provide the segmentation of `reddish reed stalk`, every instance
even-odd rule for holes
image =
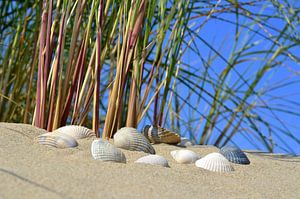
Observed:
[[[34,125],[41,128],[44,128],[44,116],[45,100],[44,81],[44,68],[45,64],[44,60],[44,52],[46,36],[46,29],[47,15],[46,11],[43,11],[42,16],[41,28],[40,35],[40,44],[39,55],[38,74],[37,84],[36,103],[36,109]]]
[[[100,84],[101,64],[101,49],[102,29],[104,20],[103,17],[104,4],[103,0],[101,0],[100,3],[99,7],[99,11],[98,15],[99,17],[98,22],[99,20],[99,25],[97,33],[97,38],[96,45],[97,43],[96,54],[95,73],[95,80],[94,99],[93,120],[93,130],[95,133],[97,138],[98,136],[99,138],[99,94]]]

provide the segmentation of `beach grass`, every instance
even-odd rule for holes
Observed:
[[[277,149],[290,153],[295,152],[285,140],[289,139],[299,145],[300,140],[296,133],[299,128],[290,127],[284,120],[285,115],[299,120],[299,103],[288,96],[284,97],[273,91],[292,88],[299,83],[299,65],[300,59],[296,49],[299,44],[299,5],[289,1],[211,1],[203,2],[188,0],[157,1],[141,0],[130,1],[100,0],[38,0],[34,1],[0,1],[0,121],[30,123],[38,127],[51,131],[67,124],[79,124],[92,128],[98,137],[111,138],[118,128],[125,126],[138,127],[148,123],[170,128],[203,144],[210,144],[221,146],[234,143],[234,137],[239,136],[256,148],[272,152]],[[226,43],[228,36],[224,34],[222,42],[212,43],[203,33],[210,24],[218,21],[234,27],[230,44]],[[274,81],[269,81],[272,75],[283,69],[290,74],[285,78]]]

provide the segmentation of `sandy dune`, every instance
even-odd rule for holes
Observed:
[[[154,145],[156,152],[169,160],[170,169],[157,166],[145,165],[132,163],[137,159],[145,155],[141,152],[132,152],[123,150],[127,159],[127,164],[103,162],[94,160],[90,153],[90,146],[93,139],[80,140],[78,148],[70,149],[58,149],[40,145],[34,142],[34,137],[46,131],[28,125],[0,123],[0,198],[98,198],[227,198],[300,198],[300,158],[253,152],[246,153],[252,163],[246,166],[234,165],[235,171],[230,173],[214,173],[198,168],[193,165],[182,165],[175,162],[168,153],[180,147],[161,144]],[[188,147],[203,156],[211,152],[218,151],[216,147],[199,147]]]

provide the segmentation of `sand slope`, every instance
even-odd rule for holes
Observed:
[[[0,198],[129,198],[300,198],[300,157],[284,157],[259,153],[247,153],[251,162],[249,166],[234,165],[235,172],[219,174],[203,170],[192,165],[181,165],[176,163],[168,153],[172,150],[179,149],[179,147],[164,145],[154,145],[157,153],[167,158],[171,168],[165,168],[157,166],[134,164],[134,161],[146,154],[139,152],[131,152],[123,150],[127,159],[127,164],[101,162],[92,159],[90,152],[91,139],[79,141],[79,147],[72,149],[58,149],[40,145],[34,142],[33,138],[46,131],[28,125],[0,123]],[[189,147],[194,151],[203,156],[211,152],[218,151],[213,147]]]

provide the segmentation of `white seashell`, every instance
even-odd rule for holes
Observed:
[[[168,162],[165,158],[159,155],[150,155],[142,157],[135,161],[135,163],[149,164],[154,165],[159,165],[165,167],[169,167]]]
[[[171,131],[160,127],[158,126],[150,125],[146,125],[143,130],[143,134],[150,142],[155,144],[158,143],[174,144],[178,144],[180,141],[180,136],[174,132]]]
[[[136,129],[134,128],[128,127],[124,127],[120,129],[114,134],[114,145],[119,148],[122,148],[127,150],[136,151],[141,151],[152,154],[155,154],[155,150],[154,149],[147,139],[142,134],[138,133]]]
[[[91,147],[91,153],[94,159],[96,159],[104,161],[110,161],[115,162],[126,163],[126,158],[122,151],[111,144],[106,140],[99,139],[93,141]]]
[[[200,159],[200,156],[196,153],[190,150],[183,149],[181,150],[175,150],[170,152],[171,156],[179,163],[184,164],[188,164],[193,163],[199,159]]]
[[[95,135],[95,133],[91,130],[85,127],[76,125],[67,125],[69,126],[64,126],[57,129],[52,132],[58,132],[71,136],[76,139],[80,139],[90,137],[94,137]]]
[[[69,148],[78,146],[78,144],[76,140],[72,137],[68,135],[57,132],[56,133],[53,132],[47,133],[39,135],[36,139],[40,145],[46,145],[58,148]]]
[[[192,146],[196,144],[194,141],[187,139],[189,138],[182,137],[180,143],[177,145],[187,147],[189,146]]]
[[[211,153],[196,161],[195,164],[196,166],[210,171],[217,172],[225,172],[234,171],[234,169],[230,163],[222,154],[218,153]]]

